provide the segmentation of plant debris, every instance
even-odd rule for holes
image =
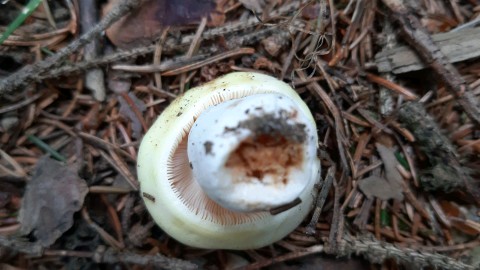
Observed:
[[[480,68],[477,46],[480,5],[478,1],[392,0],[241,1],[221,0],[196,1],[142,0],[115,0],[97,22],[91,9],[100,14],[101,5],[94,1],[46,1],[29,16],[21,15],[25,1],[7,1],[1,5],[0,26],[3,32],[20,16],[22,21],[0,46],[0,255],[1,267],[55,269],[76,267],[95,268],[100,262],[105,269],[159,267],[174,269],[224,269],[230,266],[245,269],[276,268],[291,265],[319,268],[324,266],[320,259],[327,255],[347,261],[353,255],[373,269],[425,268],[430,269],[477,269],[480,241],[480,128],[479,124]],[[312,112],[317,123],[323,182],[312,191],[315,202],[310,216],[287,237],[268,247],[245,251],[200,250],[178,243],[156,227],[143,205],[135,170],[138,148],[143,135],[168,104],[191,88],[234,71],[251,71],[269,74],[293,86]]]
[[[373,175],[364,179],[360,180],[359,187],[364,194],[368,197],[374,196],[382,200],[395,199],[399,200],[403,200],[402,187],[403,178],[397,169],[398,162],[397,162],[393,151],[385,146],[380,144],[376,144],[377,151],[378,151],[383,162],[384,167],[385,171],[385,178]]]
[[[218,7],[216,1],[212,0],[196,1],[198,0],[179,0],[175,1],[163,0],[144,0],[140,8],[128,15],[124,17],[107,29],[106,34],[112,43],[121,48],[127,49],[149,44],[154,40],[168,27],[178,27],[191,25],[199,23],[202,17],[208,17],[216,26],[224,22],[220,12],[217,11]],[[120,2],[116,0],[110,0],[108,5],[104,9],[104,13],[108,13],[112,7]]]
[[[386,200],[393,199],[402,200],[403,196],[401,190],[398,189],[398,185],[390,184],[392,183],[382,177],[376,176],[375,175],[360,180],[359,185],[360,190],[368,197],[371,198],[372,196],[378,198],[382,200]]]
[[[68,167],[46,156],[38,160],[33,176],[26,186],[19,215],[19,221],[21,225],[20,232],[24,235],[31,233],[39,244],[44,247],[48,247],[54,243],[64,232],[71,228],[74,221],[73,214],[82,208],[85,196],[88,192],[88,188],[86,182],[78,177],[75,171]]]

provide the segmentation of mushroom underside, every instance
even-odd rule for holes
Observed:
[[[194,179],[188,158],[187,152],[188,140],[188,136],[184,136],[175,150],[167,169],[168,178],[174,191],[178,194],[178,196],[191,212],[205,220],[225,226],[237,225],[252,222],[262,218],[269,214],[267,211],[247,213],[237,212],[232,211],[221,206],[207,196],[198,183]]]

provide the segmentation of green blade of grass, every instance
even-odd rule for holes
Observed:
[[[381,227],[385,227],[390,225],[390,221],[391,219],[389,214],[387,210],[386,209],[382,209],[380,213],[380,221]]]
[[[49,154],[54,158],[60,161],[65,162],[68,160],[62,155],[54,149],[37,137],[33,135],[28,135],[27,138],[33,143],[45,152]]]
[[[25,20],[25,19],[29,17],[33,11],[37,8],[42,1],[43,0],[30,0],[28,4],[23,8],[21,12],[16,18],[7,28],[0,38],[0,45],[22,24]]]

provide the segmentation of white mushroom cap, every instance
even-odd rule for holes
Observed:
[[[248,96],[267,93],[284,95],[295,103],[300,114],[305,116],[309,128],[315,129],[315,122],[308,108],[296,92],[286,84],[270,76],[254,73],[239,72],[226,75],[187,92],[172,102],[163,112],[151,127],[143,139],[138,153],[137,171],[141,189],[141,194],[150,213],[157,224],[166,232],[180,242],[191,246],[203,248],[238,249],[250,249],[264,246],[279,240],[295,229],[302,221],[311,209],[314,193],[313,188],[320,178],[320,163],[316,156],[312,157],[309,149],[305,157],[311,159],[302,172],[306,186],[298,196],[301,203],[281,213],[274,215],[267,211],[241,212],[233,211],[220,205],[208,196],[197,181],[191,166],[196,170],[196,165],[190,163],[187,153],[189,139],[188,135],[197,118],[208,108],[214,105],[231,100],[236,100]],[[317,142],[317,136],[314,131],[312,141]]]
[[[292,202],[297,198],[310,182],[310,173],[309,169],[316,160],[317,138],[315,125],[306,114],[299,109],[294,100],[285,95],[269,93],[251,95],[243,98],[226,101],[211,107],[202,112],[191,129],[188,138],[188,156],[193,172],[194,177],[209,197],[223,207],[236,211],[247,212],[272,209]]]

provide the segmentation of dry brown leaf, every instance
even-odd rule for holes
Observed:
[[[54,243],[60,236],[72,226],[73,222],[73,214],[77,211],[81,209],[85,197],[88,192],[88,187],[85,181],[78,177],[77,173],[70,168],[46,156],[38,160],[33,177],[27,184],[20,211],[19,218],[21,225],[20,232],[25,235],[32,233],[40,245],[47,247]]]
[[[384,200],[394,199],[401,200],[403,199],[403,195],[400,189],[392,187],[392,185],[384,178],[374,175],[361,180],[360,180],[358,185],[360,190],[369,198],[374,197]]]
[[[127,102],[122,96],[118,96],[118,98],[120,105],[120,111],[118,112],[131,121],[132,125],[132,129],[133,133],[132,136],[137,139],[141,137],[142,131],[142,125],[140,121],[135,113]],[[146,106],[144,102],[136,97],[131,91],[128,95],[131,99],[135,105],[139,112],[143,113],[146,109]]]
[[[215,0],[198,1],[196,0],[145,0],[139,9],[122,18],[106,30],[107,37],[118,47],[127,49],[149,44],[164,31],[165,27],[170,26],[183,26],[187,25],[198,24],[202,17],[208,17],[210,22],[217,24],[222,24],[224,20],[224,15],[217,11],[217,4]],[[117,0],[110,0],[104,9],[104,15],[119,1]]]
[[[385,177],[392,187],[401,191],[403,190],[402,186],[403,178],[397,168],[399,164],[395,155],[393,149],[377,143],[376,146],[378,152],[382,160],[385,171]]]
[[[385,146],[377,143],[376,146],[378,152],[383,162],[385,173],[385,178],[377,176],[371,176],[360,181],[359,182],[359,187],[362,192],[368,197],[376,197],[385,200],[392,199],[403,200],[403,192],[402,183],[403,179],[397,168],[398,163],[396,158],[392,149]]]

